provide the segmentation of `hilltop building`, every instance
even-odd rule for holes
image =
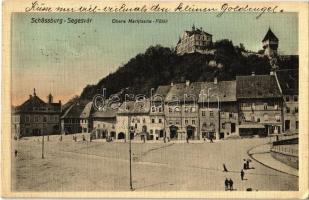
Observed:
[[[201,28],[197,28],[193,25],[191,31],[184,31],[184,32],[180,38],[176,46],[176,50],[177,54],[182,55],[186,53],[192,53],[196,52],[203,53],[207,53],[209,49],[212,45],[212,35],[206,32]]]
[[[29,99],[19,106],[14,109],[12,113],[12,134],[18,138],[26,136],[37,136],[53,134],[60,134],[60,125],[59,120],[61,113],[61,100],[58,104],[53,102],[53,97],[50,93],[48,96],[48,102],[46,103],[41,99],[37,95],[34,88],[33,95],[29,95]]]
[[[265,36],[262,41],[264,51],[264,55],[268,56],[270,58],[275,57],[278,55],[277,48],[278,50],[279,40],[276,36],[272,31],[270,28],[269,28]]]

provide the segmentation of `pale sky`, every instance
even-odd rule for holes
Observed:
[[[79,95],[87,84],[95,84],[101,79],[139,53],[143,53],[149,46],[158,44],[168,47],[174,47],[183,31],[191,29],[193,23],[207,32],[213,35],[213,41],[224,39],[231,39],[236,46],[242,42],[247,49],[256,51],[262,48],[261,41],[270,27],[279,39],[279,51],[283,54],[298,54],[298,17],[296,13],[287,13],[265,14],[257,20],[256,14],[240,13],[232,13],[217,17],[215,13],[149,13],[145,14],[135,13],[97,13],[93,14],[69,13],[61,14],[51,13],[47,14],[33,13],[17,13],[12,16],[12,101],[13,105],[17,105],[25,101],[35,88],[38,96],[46,101],[48,93],[52,92],[55,101],[60,100],[64,103],[75,94]],[[36,24],[30,23],[32,17],[39,18],[92,18],[92,24]],[[168,19],[168,23],[164,24],[113,24],[112,19],[131,19]]]

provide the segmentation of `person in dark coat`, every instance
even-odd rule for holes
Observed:
[[[242,168],[241,173],[241,180],[244,180],[244,176],[245,174]]]
[[[244,158],[243,169],[246,170],[247,168],[247,163],[245,159]]]
[[[233,182],[231,178],[230,177],[229,182],[230,190],[233,190]]]
[[[229,182],[227,178],[225,180],[225,190],[228,190],[229,186]]]
[[[15,157],[17,157],[18,152],[15,148],[15,152],[13,153],[15,153]]]

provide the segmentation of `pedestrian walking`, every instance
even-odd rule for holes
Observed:
[[[247,163],[245,159],[244,158],[243,169],[246,170],[247,168]]]
[[[240,174],[241,176],[241,180],[244,180],[244,176],[245,174],[243,170],[241,170]]]
[[[227,191],[229,187],[229,182],[227,178],[225,180],[225,184],[224,182],[225,186],[225,191]]]
[[[59,139],[59,141],[62,141],[62,134]]]
[[[231,178],[230,177],[229,182],[230,189],[232,192],[233,188],[233,182]]]
[[[223,164],[223,170],[224,172],[228,172],[228,171],[225,164]]]
[[[15,153],[15,157],[17,157],[18,152],[15,148],[15,152],[13,153]]]
[[[189,139],[190,138],[186,137],[186,142],[189,143]]]

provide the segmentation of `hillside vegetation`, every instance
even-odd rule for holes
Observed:
[[[95,94],[102,92],[102,88],[107,88],[106,92],[107,96],[117,93],[121,94],[125,93],[142,94],[149,95],[151,88],[155,88],[160,85],[166,85],[171,83],[184,82],[185,80],[196,81],[212,81],[215,76],[220,80],[233,80],[238,75],[248,75],[254,72],[257,74],[269,74],[271,69],[270,60],[266,57],[249,53],[244,56],[245,49],[242,44],[240,47],[233,45],[232,41],[226,40],[221,40],[213,44],[214,53],[205,55],[197,53],[187,54],[181,56],[176,54],[174,50],[164,47],[158,45],[149,47],[143,54],[138,54],[127,63],[114,72],[103,78],[95,85],[87,85],[83,90],[80,96],[81,99],[91,100]],[[298,68],[298,56],[289,56],[278,60],[277,64],[280,69],[291,68]]]

